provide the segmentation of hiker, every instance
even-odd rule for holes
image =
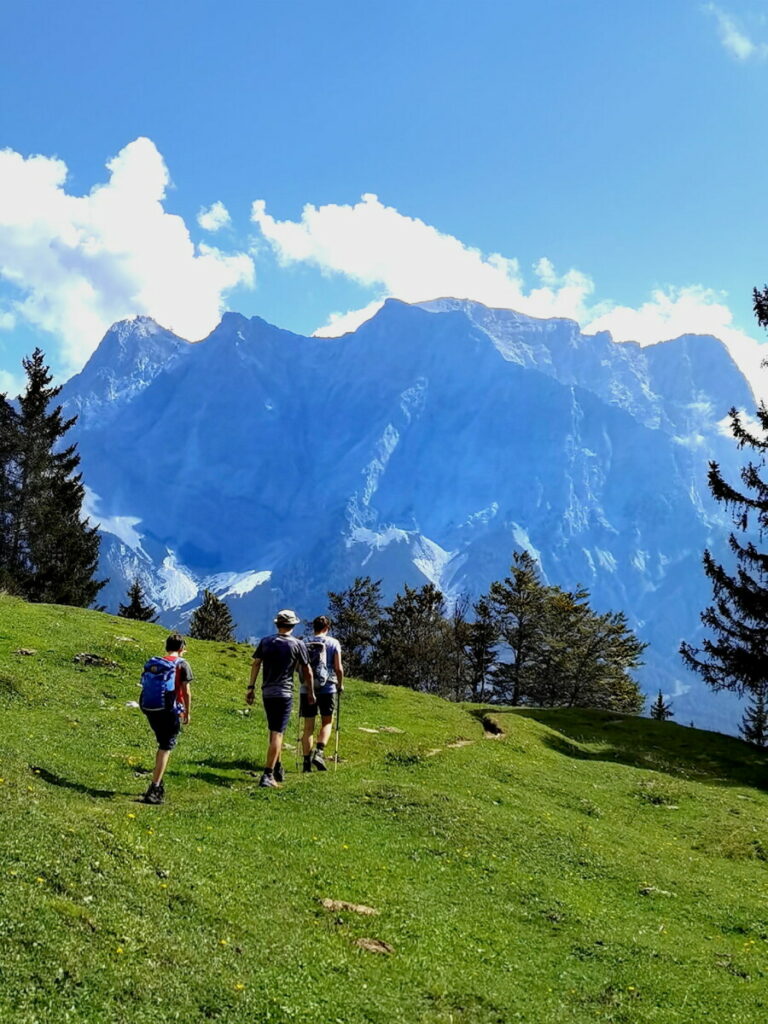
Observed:
[[[302,738],[303,772],[310,772],[313,765],[318,771],[326,771],[325,748],[330,738],[337,693],[342,694],[344,674],[341,657],[341,645],[337,639],[329,635],[330,620],[322,614],[313,620],[314,635],[306,641],[314,682],[315,701],[310,700],[305,685],[300,688],[300,716],[305,720]],[[315,727],[318,711],[321,718],[321,725],[314,751],[313,744]]]
[[[178,633],[173,633],[166,638],[165,655],[151,658],[145,664],[141,679],[142,690],[139,705],[155,735],[158,744],[152,781],[142,798],[145,803],[158,805],[164,802],[164,787],[163,778],[171,752],[175,746],[182,724],[189,725],[191,710],[191,691],[190,684],[193,679],[191,667],[183,656],[186,650],[185,639]]]
[[[284,778],[284,771],[280,758],[284,736],[292,711],[294,669],[298,667],[313,703],[315,698],[312,670],[309,665],[308,653],[304,642],[291,635],[293,628],[301,621],[292,610],[286,609],[279,612],[274,620],[278,633],[262,638],[254,652],[249,685],[246,692],[246,703],[251,706],[254,701],[255,687],[259,672],[263,664],[262,696],[269,730],[269,741],[265,769],[258,784],[263,787],[277,787]]]

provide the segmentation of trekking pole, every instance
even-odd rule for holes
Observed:
[[[335,745],[334,762],[334,774],[337,770],[339,761],[339,742],[340,720],[340,716],[342,692],[340,689],[338,692],[338,705],[336,713]]]
[[[302,728],[301,730],[302,719],[300,709],[297,718],[297,726],[296,749],[296,770],[298,774],[300,768],[301,746],[301,738]]]

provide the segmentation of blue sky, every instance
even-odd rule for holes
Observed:
[[[760,333],[751,315],[751,288],[768,280],[764,197],[767,141],[761,122],[768,82],[768,8],[765,3],[573,0],[357,0],[137,0],[119,5],[88,0],[6,0],[0,15],[0,353],[0,387],[14,387],[22,354],[40,343],[61,375],[79,369],[111,320],[146,312],[190,338],[203,337],[228,307],[304,333],[355,326],[387,294],[415,301],[451,293],[540,315],[575,315],[584,326],[648,343],[689,330],[723,335],[746,369],[754,366]]]

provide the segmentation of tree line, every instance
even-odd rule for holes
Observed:
[[[597,613],[589,606],[589,592],[582,588],[570,591],[543,583],[536,563],[527,552],[515,554],[508,578],[492,583],[487,593],[474,602],[463,596],[448,610],[443,594],[430,582],[417,589],[406,585],[389,606],[382,605],[381,582],[359,576],[347,590],[329,593],[329,606],[334,632],[341,642],[348,671],[352,676],[405,686],[452,700],[555,707],[592,707],[633,714],[641,714],[646,700],[630,673],[640,665],[645,645],[632,633],[622,612]]]

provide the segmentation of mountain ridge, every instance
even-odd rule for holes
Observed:
[[[369,322],[341,338],[307,338],[231,313],[206,339],[190,345],[140,322],[142,365],[110,364],[109,351],[95,357],[63,393],[68,411],[91,410],[75,427],[86,479],[103,520],[119,531],[103,530],[107,607],[117,606],[132,575],[139,575],[168,624],[183,624],[204,586],[239,580],[230,605],[241,630],[255,634],[267,628],[275,607],[298,605],[309,615],[324,607],[326,590],[343,588],[360,573],[382,578],[387,600],[406,583],[435,582],[451,600],[463,591],[475,596],[507,571],[513,551],[524,547],[535,555],[548,582],[590,588],[597,610],[623,610],[650,645],[643,681],[647,690],[663,689],[698,723],[719,725],[736,712],[726,696],[714,703],[676,661],[678,640],[697,636],[698,614],[709,595],[698,563],[704,547],[723,549],[728,523],[707,493],[706,468],[710,458],[737,472],[739,455],[720,424],[731,405],[751,405],[752,392],[720,341],[689,335],[648,348],[610,341],[608,334],[584,335],[572,320],[540,320],[453,299],[414,306],[391,299]],[[120,431],[99,415],[106,381],[118,395]],[[156,508],[148,480],[168,482],[163,508]],[[132,545],[119,535],[127,518],[142,542]]]

